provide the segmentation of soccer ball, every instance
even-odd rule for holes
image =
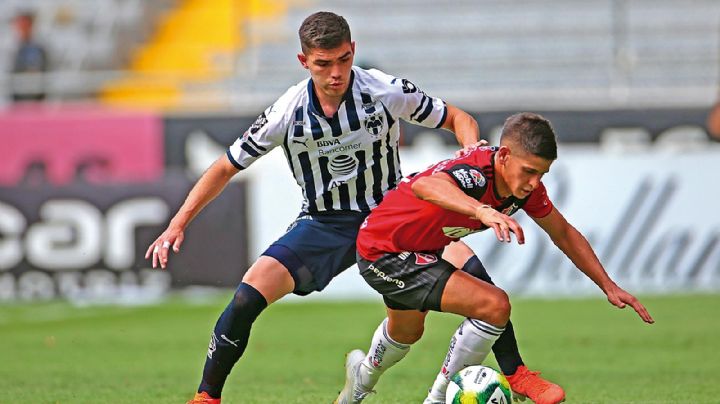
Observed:
[[[509,383],[503,375],[489,367],[477,365],[464,368],[451,377],[446,393],[446,404],[484,404],[488,403],[497,404],[510,404],[512,401],[512,395]]]

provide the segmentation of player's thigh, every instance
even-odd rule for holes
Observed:
[[[365,215],[348,212],[343,214],[331,215],[302,215],[292,223],[287,232],[266,249],[263,255],[274,258],[288,270],[295,283],[294,293],[301,295],[323,290],[334,277],[355,263],[355,248],[357,233]]]
[[[395,341],[405,344],[411,344],[420,339],[424,331],[424,322],[428,312],[416,310],[398,310],[387,307],[388,320],[387,329],[390,337]]]
[[[471,257],[475,255],[474,251],[462,241],[456,241],[448,245],[443,252],[442,257],[445,260],[449,262],[457,268],[462,268],[465,264]]]
[[[510,304],[507,294],[501,289],[486,282],[482,281],[463,271],[454,271],[448,280],[442,293],[441,304],[442,311],[449,312],[484,321],[496,326],[503,327],[508,320],[510,313]]]
[[[252,286],[261,293],[269,304],[292,292],[296,286],[293,278],[287,268],[275,258],[267,256],[260,256],[244,275],[242,281]]]

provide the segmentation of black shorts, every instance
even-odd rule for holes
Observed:
[[[440,307],[443,292],[450,276],[457,269],[451,264],[440,257],[441,252],[427,253],[418,253],[404,252],[386,254],[374,262],[368,261],[358,255],[357,260],[360,273],[368,284],[382,295],[387,307],[396,310],[428,310],[441,311]]]

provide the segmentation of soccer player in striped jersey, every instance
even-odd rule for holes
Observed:
[[[228,375],[245,350],[253,323],[266,306],[290,293],[303,295],[322,290],[338,274],[355,263],[355,241],[359,227],[369,212],[380,203],[387,191],[395,187],[402,177],[398,152],[400,119],[426,127],[446,129],[454,133],[461,146],[468,148],[478,143],[479,129],[472,116],[437,98],[427,95],[409,81],[391,76],[377,70],[365,70],[352,66],[355,49],[346,20],[332,13],[320,12],[309,16],[302,24],[299,31],[302,53],[298,54],[299,63],[308,70],[311,77],[292,87],[260,115],[247,131],[200,178],[167,228],[148,248],[146,258],[152,258],[153,267],[166,268],[170,249],[177,253],[183,241],[185,229],[202,208],[218,195],[233,176],[276,147],[282,147],[291,172],[301,189],[304,198],[300,213],[284,235],[266,249],[245,274],[231,301],[220,316],[212,333],[201,382],[193,402],[219,403],[222,390]],[[520,363],[514,336],[510,336],[510,363]]]
[[[337,401],[342,404],[360,402],[370,393],[382,373],[402,359],[423,333],[424,320],[428,310],[456,313],[466,317],[452,338],[446,358],[424,403],[429,404],[445,403],[445,392],[450,377],[466,366],[481,364],[496,341],[506,330],[510,313],[510,304],[507,296],[500,288],[477,279],[439,255],[446,246],[466,235],[491,228],[499,241],[511,242],[511,232],[519,244],[524,244],[523,229],[509,216],[522,209],[538,224],[585,275],[595,282],[606,295],[610,303],[621,308],[630,305],[646,323],[654,321],[640,301],[612,281],[585,238],[566,220],[550,201],[541,179],[557,156],[555,135],[548,121],[536,114],[522,113],[508,117],[504,126],[499,147],[479,147],[450,160],[445,160],[410,178],[403,179],[398,187],[387,194],[382,204],[371,213],[361,227],[357,242],[358,266],[367,283],[382,294],[387,308],[388,318],[377,328],[367,355],[359,350],[352,351],[346,358],[346,384]],[[550,391],[523,385],[512,374],[508,379],[514,392],[520,396],[528,396],[537,403],[557,403],[565,399],[563,390]]]

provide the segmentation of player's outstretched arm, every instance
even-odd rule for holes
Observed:
[[[479,126],[476,120],[468,113],[450,104],[446,104],[447,115],[441,128],[445,129],[454,133],[458,143],[464,148],[456,153],[456,158],[464,152],[488,143],[484,140],[480,140]]]
[[[512,218],[495,210],[491,207],[465,194],[448,174],[443,172],[438,172],[429,176],[419,178],[412,183],[411,189],[418,198],[437,205],[445,209],[466,215],[473,219],[481,221],[484,225],[493,229],[499,241],[511,242],[510,232],[514,233],[519,244],[524,244],[524,234],[520,225]]]
[[[635,297],[618,286],[609,276],[600,262],[586,238],[565,219],[557,209],[553,208],[549,215],[535,220],[545,231],[553,241],[577,267],[599,286],[606,295],[610,303],[620,308],[630,305],[646,323],[654,322],[647,310]]]
[[[158,263],[162,269],[166,268],[171,245],[174,252],[178,253],[184,238],[184,231],[187,226],[200,211],[221,192],[238,170],[228,159],[224,154],[211,165],[192,188],[183,204],[170,222],[166,229],[148,248],[145,255],[146,260],[152,257],[152,267],[157,269]]]

